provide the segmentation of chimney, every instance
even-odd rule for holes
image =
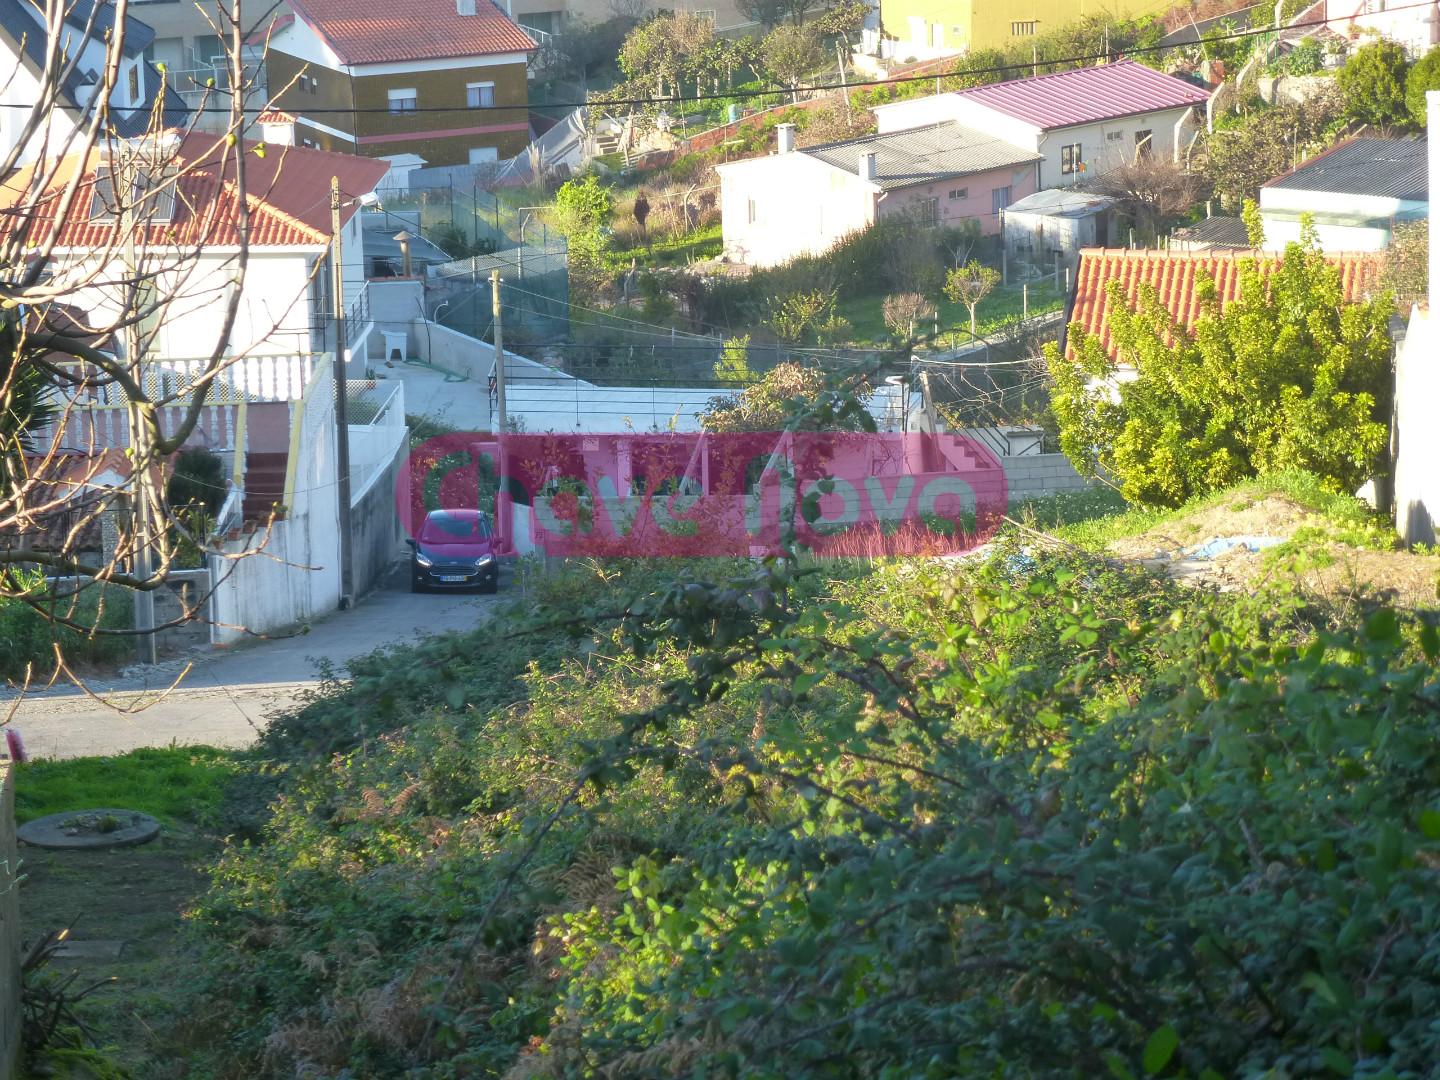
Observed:
[[[477,13],[476,0],[456,0],[456,4],[457,14],[461,16],[475,16]]]
[[[875,151],[861,151],[858,160],[858,175],[864,181],[875,182],[877,174],[877,155]]]
[[[783,123],[776,126],[778,153],[783,154],[792,153],[795,149],[795,125],[791,123]]]
[[[412,260],[410,244],[413,235],[406,230],[402,230],[393,237],[399,244],[402,261],[402,276],[407,278],[412,276]]]

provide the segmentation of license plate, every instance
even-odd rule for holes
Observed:
[[[467,581],[467,575],[440,575],[439,580],[448,583],[457,583]]]

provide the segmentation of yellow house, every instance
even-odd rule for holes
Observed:
[[[1004,4],[989,0],[878,0],[880,34],[866,33],[866,51],[899,61],[928,59],[982,49],[1001,48],[1097,14],[1111,14],[1117,21],[1168,8],[1174,0],[1012,0]]]

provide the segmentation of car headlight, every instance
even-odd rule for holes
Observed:
[[[427,568],[433,565],[432,560],[423,552],[417,550],[415,557],[418,565]]]
[[[482,568],[493,562],[493,556],[488,555],[479,557],[475,561],[476,568]]]

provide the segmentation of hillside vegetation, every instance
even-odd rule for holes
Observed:
[[[218,1075],[492,1077],[1421,1076],[1435,1058],[1439,916],[1432,901],[1440,859],[1440,707],[1434,622],[1372,606],[1333,630],[1286,590],[1220,595],[1073,549],[1050,555],[1004,542],[990,559],[965,563],[575,565],[548,579],[540,611],[499,637],[488,629],[373,658],[271,730],[260,752],[274,795],[220,861],[193,915],[207,952],[190,1019],[210,1034],[188,1067]]]

